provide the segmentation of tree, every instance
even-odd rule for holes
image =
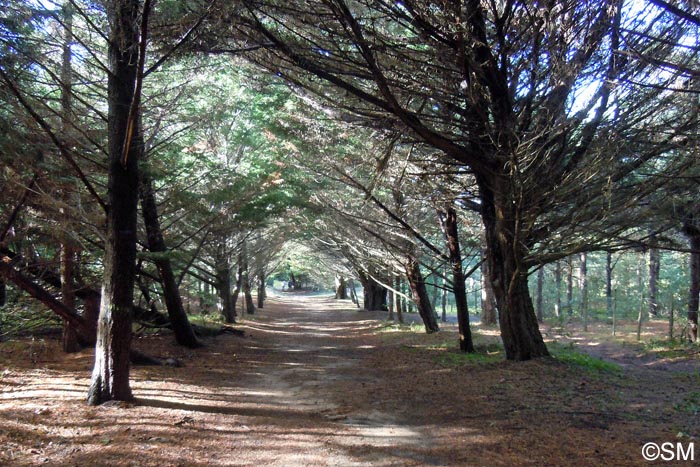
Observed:
[[[457,212],[450,204],[445,211],[440,213],[445,234],[449,253],[450,265],[453,277],[453,288],[457,311],[460,340],[460,350],[464,352],[474,352],[474,347],[472,341],[465,284],[465,280],[462,268],[462,261],[459,240],[457,222]]]
[[[478,183],[478,209],[485,226],[491,279],[499,311],[500,327],[508,359],[523,360],[548,354],[538,328],[527,284],[529,268],[587,249],[599,248],[603,244],[628,242],[633,231],[621,214],[630,203],[637,205],[664,181],[661,177],[640,191],[638,173],[662,160],[690,125],[690,118],[676,118],[669,96],[658,90],[678,77],[654,74],[650,62],[632,60],[638,50],[650,51],[657,62],[672,54],[689,57],[693,54],[648,38],[669,34],[676,38],[684,33],[663,11],[653,10],[647,22],[623,15],[620,1],[558,2],[550,8],[472,0],[439,4],[427,1],[350,3],[340,0],[315,0],[305,5],[314,15],[273,2],[250,2],[235,21],[240,36],[263,46],[251,52],[251,59],[341,108],[354,112],[371,124],[379,120],[411,135],[439,150],[451,161],[463,165]]]
[[[98,405],[109,400],[130,400],[132,396],[129,380],[132,312],[135,274],[138,191],[139,176],[138,165],[144,149],[140,144],[141,120],[139,112],[140,85],[137,80],[142,79],[149,4],[147,0],[142,13],[140,0],[113,0],[106,6],[110,25],[109,40],[109,62],[111,66],[108,83],[108,133],[109,141],[107,241],[105,250],[104,273],[94,368],[88,395],[88,402],[92,405]]]

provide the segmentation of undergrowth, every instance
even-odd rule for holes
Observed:
[[[555,343],[549,343],[548,347],[553,358],[572,367],[576,367],[588,372],[596,374],[605,373],[611,373],[616,374],[621,372],[621,368],[618,364],[598,358],[577,350],[573,345],[563,345]]]

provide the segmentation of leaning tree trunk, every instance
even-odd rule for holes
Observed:
[[[398,323],[404,323],[403,313],[402,296],[398,293],[394,293],[394,307],[396,312],[397,318]],[[401,292],[401,278],[397,275],[394,279],[394,288],[397,292]]]
[[[458,233],[457,211],[450,205],[446,210],[440,212],[441,219],[449,253],[449,258],[453,280],[453,291],[456,305],[460,340],[459,344],[461,352],[474,352],[474,348],[472,338],[469,320],[469,314],[465,282],[462,266],[462,261]]]
[[[414,257],[409,256],[405,265],[406,274],[408,282],[414,297],[415,304],[422,319],[427,333],[431,333],[439,331],[439,327],[435,315],[433,311],[418,261]]]
[[[487,180],[479,180],[482,208],[482,218],[485,228],[490,276],[499,313],[499,321],[501,333],[507,359],[521,361],[549,355],[539,329],[528,285],[528,271],[524,260],[527,253],[521,239],[517,237],[518,227],[517,205],[510,196],[508,183],[501,183],[497,177]]]
[[[108,78],[108,196],[107,235],[104,259],[104,274],[94,367],[87,399],[89,404],[97,405],[110,400],[131,400],[132,394],[129,383],[132,313],[135,271],[138,194],[138,160],[144,149],[135,143],[141,139],[131,134],[141,132],[138,99],[137,78],[139,67],[139,31],[138,26],[140,1],[136,0],[114,0],[107,5],[110,28],[109,53],[110,72]]]
[[[163,291],[164,299],[174,334],[178,344],[191,348],[199,347],[199,343],[195,335],[184,308],[170,260],[164,255],[167,251],[160,224],[152,181],[149,175],[143,171],[139,186],[139,195],[141,199],[141,204],[144,223],[146,229],[148,249],[153,254],[152,259],[158,270]]]

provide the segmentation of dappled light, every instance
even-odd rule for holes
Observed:
[[[599,0],[508,1],[360,0],[162,0],[0,0],[0,466],[304,466],[636,466],[689,454],[700,437],[700,361],[698,323],[700,312],[700,46],[698,2]]]
[[[246,332],[244,337],[225,335],[208,339],[204,348],[186,350],[173,345],[168,336],[137,339],[135,345],[153,354],[181,358],[183,367],[147,366],[133,368],[134,400],[89,407],[83,403],[89,381],[91,350],[71,355],[53,352],[56,342],[46,341],[46,353],[34,363],[21,342],[1,343],[4,370],[0,375],[0,460],[5,465],[90,465],[189,466],[268,465],[289,466],[366,465],[379,466],[410,465],[590,465],[589,459],[605,459],[604,465],[638,465],[640,439],[661,439],[673,425],[690,430],[698,423],[691,411],[694,401],[680,396],[684,387],[691,392],[696,380],[646,366],[647,358],[636,357],[589,334],[571,336],[578,349],[616,361],[630,372],[625,375],[572,357],[564,342],[554,345],[555,358],[517,364],[502,362],[502,348],[490,333],[478,333],[475,354],[461,354],[450,345],[457,327],[446,325],[440,334],[417,333],[404,324],[387,333],[386,312],[358,312],[347,302],[318,297],[289,296],[271,299],[264,312],[246,318],[238,327]],[[478,378],[480,385],[463,385],[464,378]],[[583,455],[586,461],[571,463],[574,455]],[[680,397],[667,398],[665,390],[671,390]],[[547,397],[542,396],[542,387],[550,388]],[[697,370],[698,361],[685,361]]]

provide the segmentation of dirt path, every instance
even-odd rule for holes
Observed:
[[[246,338],[225,335],[209,340],[205,348],[189,352],[172,344],[170,335],[136,340],[136,347],[153,355],[179,358],[184,367],[136,367],[131,374],[136,403],[89,407],[84,404],[92,361],[91,351],[69,356],[59,353],[55,342],[10,342],[0,346],[0,466],[387,466],[644,466],[640,447],[647,441],[689,440],[700,433],[697,361],[693,371],[643,371],[600,373],[551,359],[520,363],[504,362],[489,342],[492,337],[479,337],[480,354],[467,358],[451,350],[456,337],[453,325],[432,336],[417,332],[389,332],[383,314],[363,312],[324,297],[287,296],[270,300],[265,308],[242,322]]]

